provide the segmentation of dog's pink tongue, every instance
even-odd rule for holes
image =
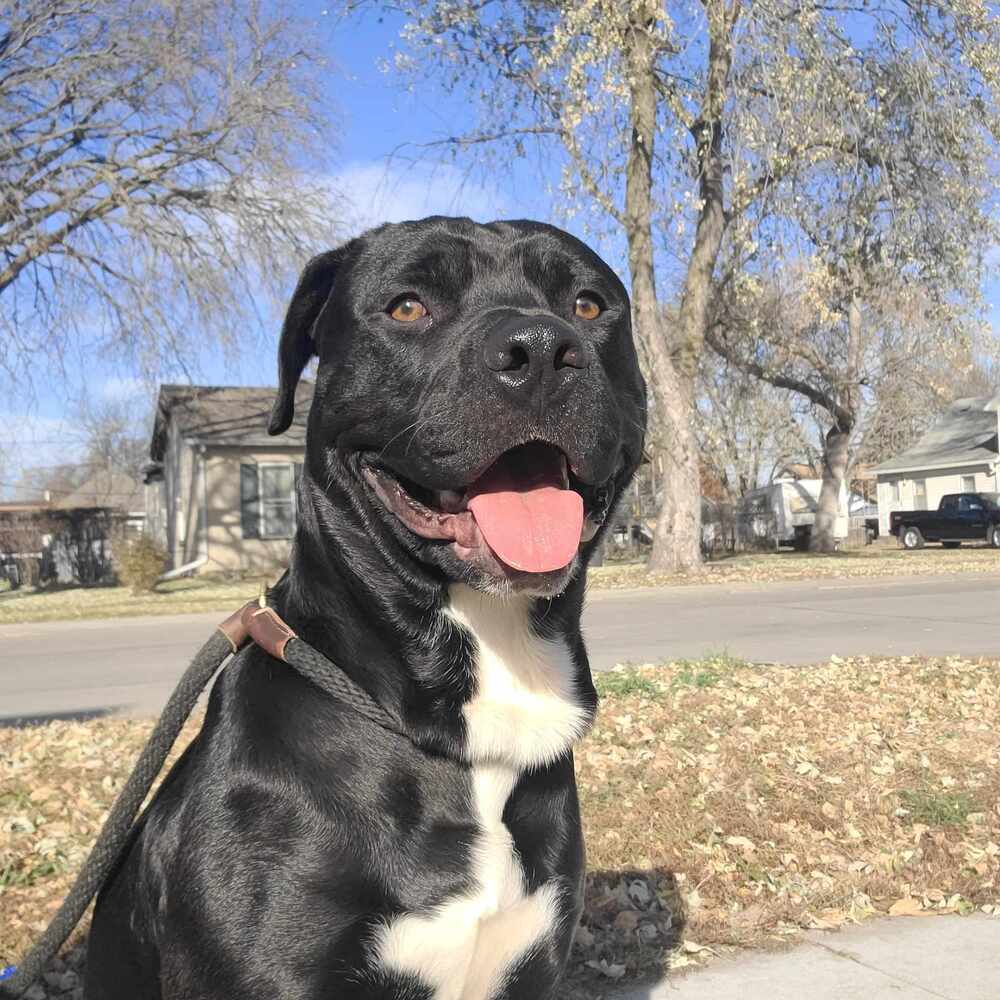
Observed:
[[[518,450],[516,459],[502,459],[474,485],[468,505],[485,540],[496,556],[509,566],[525,572],[540,573],[561,569],[572,561],[580,544],[584,519],[583,500],[577,492],[561,488],[561,460],[553,461],[554,456],[528,447]]]

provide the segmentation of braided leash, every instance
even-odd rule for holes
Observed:
[[[287,663],[305,678],[373,722],[397,734],[405,734],[400,721],[366,693],[342,669],[297,636],[272,608],[265,606],[263,593],[260,600],[248,603],[224,621],[196,655],[172,693],[119,796],[114,803],[90,853],[54,918],[18,966],[0,970],[0,998],[18,998],[38,979],[78,923],[115,866],[134,825],[137,814],[162,766],[201,694],[218,669],[250,639],[274,657]]]

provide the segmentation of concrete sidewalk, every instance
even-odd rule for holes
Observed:
[[[952,917],[902,918],[872,922],[837,933],[815,932],[807,935],[806,942],[789,952],[751,955],[719,961],[702,970],[678,974],[659,984],[616,994],[616,1000],[929,1000],[1000,1000],[1000,919],[974,915],[966,918]]]

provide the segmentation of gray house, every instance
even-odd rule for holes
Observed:
[[[161,385],[148,463],[145,470],[147,531],[167,548],[170,573],[271,571],[286,564],[295,525],[295,485],[304,456],[306,420],[313,392],[313,382],[302,380],[297,391],[294,423],[284,434],[271,438],[265,430],[276,393],[275,388]]]
[[[949,493],[998,491],[998,468],[1000,461],[998,442],[1000,396],[957,399],[933,426],[909,449],[874,467],[877,480],[880,534],[888,534],[890,512],[895,510],[936,509],[942,496]]]

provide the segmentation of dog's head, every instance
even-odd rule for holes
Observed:
[[[334,479],[373,511],[374,524],[435,573],[485,589],[554,594],[565,586],[640,460],[645,423],[645,390],[632,341],[628,294],[611,269],[583,243],[554,227],[532,222],[476,223],[439,217],[378,228],[310,261],[288,308],[279,349],[279,392],[268,430],[279,434],[291,424],[296,383],[313,353],[320,357],[307,438],[314,487],[329,489]]]

